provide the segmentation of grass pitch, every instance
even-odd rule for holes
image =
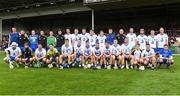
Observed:
[[[3,58],[5,55],[0,51],[0,95],[18,95],[16,94],[24,95],[45,95],[43,94],[50,95],[71,95],[75,94],[76,95],[126,95],[124,94],[131,95],[168,95],[176,95],[180,94],[180,56],[174,56],[175,64],[169,69],[165,69],[151,70],[149,69],[144,71],[128,70],[108,70],[104,69],[100,70],[94,70],[90,69],[86,70],[82,69],[68,69],[62,70],[55,68],[54,69],[42,68],[38,69],[34,68],[27,69],[21,68],[10,70],[7,64],[3,62]]]

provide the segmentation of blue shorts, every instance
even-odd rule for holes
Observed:
[[[30,44],[30,48],[31,48],[33,52],[38,48],[37,44]]]
[[[91,45],[91,47],[95,47],[95,45]]]
[[[60,53],[61,50],[61,47],[57,47],[57,49]]]
[[[24,49],[24,47],[23,46],[19,46],[19,47],[21,50],[22,52]]]
[[[80,53],[76,53],[76,58],[80,57],[82,54]]]
[[[163,59],[163,64],[168,64],[168,60],[167,59]]]
[[[9,56],[10,60],[11,61],[15,61],[15,57]]]
[[[52,57],[51,61],[54,62],[56,62],[56,57],[54,57],[56,56]]]

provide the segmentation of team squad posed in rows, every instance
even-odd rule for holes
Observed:
[[[156,35],[154,30],[151,30],[149,36],[145,35],[145,29],[141,28],[138,37],[134,32],[134,28],[129,28],[129,33],[125,35],[123,29],[119,29],[119,34],[116,35],[113,31],[113,29],[108,29],[108,34],[105,35],[104,31],[102,30],[97,34],[91,29],[88,33],[86,29],[82,29],[80,34],[79,29],[74,29],[74,33],[72,35],[70,29],[67,28],[64,35],[61,29],[55,37],[53,31],[49,31],[49,37],[45,36],[44,31],[40,31],[40,35],[37,35],[34,29],[29,36],[22,30],[19,32],[17,32],[15,27],[13,27],[11,32],[9,36],[10,38],[9,47],[5,51],[7,55],[4,59],[9,65],[10,69],[21,67],[28,68],[35,67],[39,68],[40,67],[46,67],[51,68],[56,67],[60,69],[76,67],[81,67],[85,69],[90,68],[99,69],[103,68],[110,69],[130,69],[145,70],[146,68],[153,69],[157,69],[162,65],[168,68],[174,63],[171,50],[168,47],[168,37],[165,33],[165,29],[161,27],[158,34]]]

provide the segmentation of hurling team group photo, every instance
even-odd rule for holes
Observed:
[[[173,65],[174,62],[171,49],[169,47],[168,40],[168,36],[166,33],[166,29],[162,27],[159,28],[159,30],[153,30],[147,31],[143,28],[138,29],[136,33],[133,27],[128,28],[128,30],[120,29],[119,28],[119,32],[114,32],[114,29],[110,28],[106,30],[94,31],[96,30],[88,30],[85,28],[80,29],[76,28],[72,29],[73,28],[64,28],[64,30],[60,29],[56,31],[52,31],[44,32],[43,30],[38,32],[34,30],[27,34],[24,30],[17,30],[15,26],[11,28],[12,32],[9,35],[9,40],[7,48],[4,48],[4,53],[5,51],[6,56],[4,60],[8,65],[10,69],[14,69],[23,68],[27,69],[32,68],[50,68],[69,69],[73,68],[92,69],[120,69],[118,70],[124,69],[139,70],[143,71],[144,70],[158,70],[162,67],[169,68]]]

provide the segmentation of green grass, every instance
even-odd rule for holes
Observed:
[[[27,69],[21,68],[10,70],[7,64],[3,62],[4,53],[3,55],[1,51],[0,56],[0,94],[13,95],[21,94],[24,95],[44,95],[42,94],[51,95],[56,95],[63,94],[70,95],[74,94],[79,95],[114,95],[118,94],[125,95],[123,94],[134,95],[155,95],[153,94],[162,95],[173,95],[180,94],[180,64],[179,66],[180,60],[180,56],[176,56],[174,57],[176,64],[169,69],[149,70],[142,71],[130,70],[96,70],[70,69],[62,70],[54,68],[55,69],[40,68],[42,69]]]

